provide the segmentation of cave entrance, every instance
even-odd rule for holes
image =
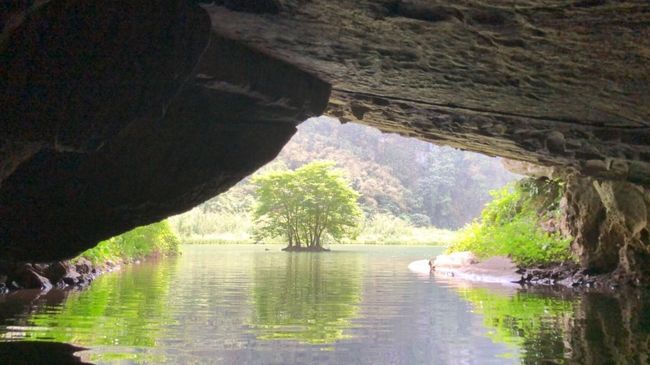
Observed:
[[[500,159],[431,144],[420,140],[382,132],[372,127],[351,123],[341,124],[337,119],[329,117],[310,118],[298,127],[298,131],[280,153],[277,158],[256,172],[253,176],[264,174],[271,170],[296,169],[310,162],[320,160],[332,161],[343,173],[353,189],[359,193],[359,203],[363,212],[360,235],[353,242],[359,243],[422,244],[447,244],[453,231],[463,227],[479,216],[485,204],[492,199],[490,192],[520,178],[506,169]],[[189,211],[171,218],[170,222],[183,241],[194,242],[255,243],[252,232],[254,228],[252,213],[255,203],[255,189],[249,176],[226,192],[203,203]]]

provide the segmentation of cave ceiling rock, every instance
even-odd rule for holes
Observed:
[[[269,0],[276,12],[247,11],[243,5],[251,2],[232,0],[226,6],[206,5],[215,31],[312,72],[333,86],[327,113],[345,122],[352,121],[443,145],[545,165],[564,166],[585,175],[609,179],[625,180],[648,185],[650,180],[650,3],[644,0],[620,1],[578,1],[556,0],[496,1],[448,0]]]

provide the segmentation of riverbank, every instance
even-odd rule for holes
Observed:
[[[429,226],[417,226],[403,219],[385,214],[378,214],[370,218],[366,218],[361,225],[359,234],[355,238],[345,237],[335,244],[399,245],[408,246],[418,246],[425,245],[446,246],[455,241],[456,231]],[[230,216],[226,221],[236,221],[237,225],[222,223],[223,226],[213,227],[212,231],[199,233],[186,229],[180,215],[170,218],[178,237],[186,244],[287,244],[287,239],[281,236],[270,238],[265,238],[262,242],[253,234],[251,218],[246,214],[235,217]]]
[[[28,263],[13,263],[5,262],[0,265],[0,293],[4,294],[13,291],[23,289],[30,289],[49,290],[53,288],[82,288],[87,286],[98,276],[105,272],[109,272],[119,269],[122,263],[116,263],[108,262],[103,265],[96,265],[84,258],[73,260],[60,261],[48,264]]]
[[[49,290],[53,288],[83,288],[92,282],[95,278],[103,273],[115,271],[123,265],[132,264],[137,264],[145,260],[151,260],[166,256],[170,256],[178,254],[179,241],[172,231],[166,220],[137,228],[130,231],[101,242],[94,247],[85,251],[75,258],[51,263],[28,263],[22,262],[0,261],[0,293],[23,289],[32,289]]]
[[[523,267],[515,264],[509,257],[497,256],[482,260],[470,252],[457,252],[444,255],[439,255],[429,261],[429,266],[432,273],[474,282],[497,283],[526,287],[538,286],[576,288],[590,288],[607,291],[616,289],[624,285],[633,286],[638,284],[625,278],[619,277],[616,273],[594,274],[582,268],[575,263],[570,261],[559,263]]]
[[[47,291],[54,288],[61,289],[82,289],[88,286],[98,277],[103,274],[119,270],[126,265],[136,265],[146,261],[155,261],[166,255],[157,252],[145,257],[133,258],[125,258],[117,260],[109,260],[99,263],[95,263],[83,257],[46,264],[38,263],[20,263],[0,262],[0,294],[4,294],[18,290],[27,289],[36,289]]]

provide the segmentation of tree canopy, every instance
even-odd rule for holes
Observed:
[[[252,182],[256,188],[257,200],[254,212],[255,226],[255,237],[259,240],[269,237],[283,236],[288,240],[288,249],[322,249],[323,239],[327,237],[337,240],[347,236],[352,236],[356,234],[361,215],[361,211],[357,202],[359,194],[351,188],[340,170],[334,169],[334,162],[316,161],[303,166],[295,170],[271,171],[254,178]]]

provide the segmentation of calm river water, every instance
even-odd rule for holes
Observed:
[[[613,364],[647,363],[650,322],[645,294],[619,295],[523,292],[503,287],[474,287],[445,278],[416,275],[406,268],[411,261],[427,258],[440,251],[436,247],[334,246],[334,251],[326,253],[284,253],[276,246],[243,245],[233,246],[198,245],[183,247],[183,255],[177,258],[127,267],[121,271],[104,275],[83,291],[18,292],[0,297],[0,339],[5,346],[27,345],[21,341],[43,341],[73,344],[88,349],[76,353],[85,361],[98,364],[495,364]]]

